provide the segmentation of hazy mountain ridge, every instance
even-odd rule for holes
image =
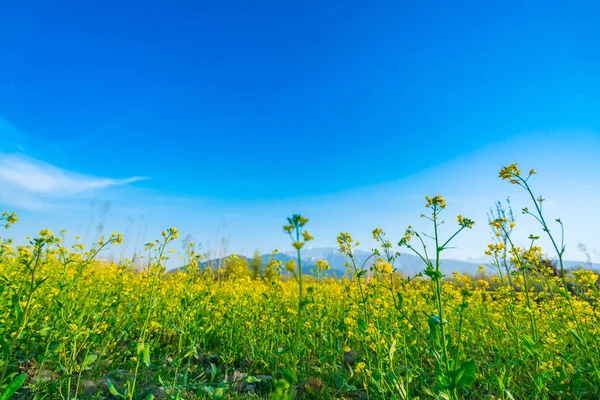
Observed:
[[[309,247],[302,249],[302,267],[303,273],[310,274],[317,260],[322,259],[328,261],[331,269],[327,275],[340,277],[347,274],[347,268],[344,264],[350,260],[340,254],[336,248],[326,247],[313,248]],[[442,272],[447,275],[453,272],[476,274],[480,265],[485,265],[488,273],[493,273],[496,269],[482,259],[476,259],[481,262],[452,259],[442,259],[440,267]],[[424,263],[418,256],[401,252],[401,256],[396,259],[395,266],[399,272],[408,275],[414,275],[424,270]],[[290,260],[296,260],[296,250],[289,250],[275,255],[267,254],[262,254],[263,268],[272,257],[285,263]],[[579,267],[589,268],[600,271],[600,264],[583,261],[564,260],[565,269],[575,269]],[[375,257],[369,258],[372,253],[362,250],[354,250],[356,264],[360,267],[366,261],[367,268],[375,262]],[[218,258],[201,263],[201,268],[223,265],[225,258]],[[246,259],[251,264],[251,257],[237,256]]]

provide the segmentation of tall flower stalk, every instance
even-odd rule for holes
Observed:
[[[294,339],[294,346],[296,354],[296,360],[299,360],[300,356],[300,341],[302,326],[302,311],[305,304],[303,296],[303,278],[302,267],[301,250],[305,243],[314,239],[304,227],[309,220],[301,215],[295,214],[287,219],[288,224],[283,227],[285,233],[287,233],[292,241],[292,245],[296,249],[297,257],[297,265],[296,269],[290,262],[287,269],[290,270],[298,282],[298,303],[296,323],[296,333]]]
[[[179,231],[175,228],[171,228],[162,232],[163,239],[152,242],[146,244],[146,248],[149,254],[156,248],[156,255],[155,264],[152,264],[152,258],[150,255],[146,272],[146,276],[150,279],[149,288],[146,288],[144,294],[148,294],[149,305],[144,320],[136,348],[137,357],[132,381],[128,383],[127,399],[132,400],[134,398],[139,370],[142,362],[149,368],[150,362],[151,349],[148,340],[150,320],[153,314],[157,303],[156,292],[158,281],[164,270],[163,264],[166,258],[165,251],[168,244],[179,237]]]
[[[543,202],[546,200],[540,195],[536,197],[528,182],[531,177],[537,173],[532,168],[525,177],[519,168],[517,162],[504,167],[500,169],[499,177],[521,187],[527,192],[533,203],[535,210],[531,211],[526,207],[522,209],[523,214],[531,216],[541,225],[542,229],[547,235],[557,255],[560,271],[560,276],[563,287],[560,293],[566,300],[575,325],[575,330],[569,328],[568,331],[584,349],[586,356],[592,367],[595,373],[598,383],[600,383],[600,369],[597,364],[596,359],[592,351],[588,342],[587,336],[582,328],[575,312],[566,277],[563,258],[566,247],[564,243],[564,227],[562,222],[559,217],[555,220],[559,225],[561,232],[561,241],[560,246],[551,232],[543,213]],[[533,235],[529,238],[534,238]]]
[[[434,306],[436,314],[429,317],[428,322],[430,329],[430,342],[438,347],[431,349],[435,356],[438,369],[438,391],[445,392],[448,397],[459,399],[457,388],[462,385],[468,386],[473,382],[475,373],[475,364],[471,359],[459,365],[458,351],[454,359],[450,358],[448,347],[450,337],[447,327],[448,322],[446,319],[442,295],[442,281],[444,276],[440,269],[441,263],[441,254],[455,237],[465,229],[471,229],[475,222],[460,215],[457,218],[459,229],[442,243],[439,232],[439,227],[444,223],[440,218],[440,214],[446,207],[446,201],[441,195],[433,197],[426,196],[426,207],[431,210],[430,215],[421,214],[421,217],[432,222],[434,231],[433,236],[417,232],[409,225],[403,238],[399,241],[398,245],[407,248],[413,252],[427,265],[423,273],[430,278],[433,292]],[[434,241],[435,253],[433,259],[429,257],[424,237]],[[411,243],[413,238],[417,238],[420,243],[422,251],[417,250]]]

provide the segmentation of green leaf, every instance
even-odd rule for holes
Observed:
[[[158,380],[161,386],[165,388],[169,386],[164,382],[164,381],[160,375],[158,378]]]
[[[525,346],[525,350],[532,356],[534,357],[538,356],[538,350],[536,342],[533,339],[530,335],[524,334],[523,333],[522,338]]]
[[[393,359],[396,349],[396,340],[394,339],[391,346],[389,351],[389,355],[390,363],[394,362],[393,361]]]
[[[98,359],[98,355],[96,354],[92,354],[87,356],[86,356],[81,366],[82,369],[86,369],[87,368]]]
[[[126,397],[117,391],[117,390],[110,380],[111,379],[107,379],[107,384],[109,391],[113,396],[121,398],[125,398]]]
[[[295,384],[297,381],[296,375],[295,374],[292,370],[288,369],[285,369],[283,372],[283,378],[291,385]]]
[[[0,346],[5,356],[4,359],[6,359],[10,358],[10,349],[8,345],[2,336],[0,336]]]
[[[4,391],[0,397],[0,400],[8,400],[15,392],[21,388],[27,378],[27,374],[20,374],[14,379],[12,381]]]
[[[574,329],[567,329],[569,333],[570,333],[580,346],[582,346],[584,345],[583,340],[579,335]]]
[[[248,375],[245,379],[246,382],[251,383],[261,382],[261,380],[253,376]]]
[[[335,378],[334,383],[335,381],[335,387],[336,389],[340,389],[342,388],[344,383],[344,379],[342,376],[338,375],[336,375]]]
[[[357,324],[360,332],[363,333],[366,331],[367,325],[367,324],[363,319],[359,318],[357,320]]]
[[[12,303],[15,310],[17,314],[17,320],[20,320],[22,316],[23,312],[21,307],[20,304],[20,300],[18,295],[16,294],[14,294],[12,298]]]
[[[198,358],[197,355],[196,350],[197,349],[193,348],[188,351],[187,351],[183,357],[184,359],[190,357],[192,355],[196,355],[196,358]]]
[[[475,361],[471,359],[464,362],[460,365],[459,371],[461,371],[461,375],[459,381],[456,383],[459,385],[464,385],[468,387],[472,385],[475,380],[476,368]]]
[[[424,271],[424,274],[428,276],[434,281],[440,280],[440,279],[444,277],[444,275],[439,271],[432,269],[429,268]]]
[[[138,342],[136,347],[136,351],[138,358],[141,358],[143,352],[145,347],[143,342]]]
[[[450,379],[451,383],[446,386],[452,388],[456,388],[462,385],[469,387],[475,381],[476,365],[473,360],[467,360],[461,364],[459,368],[451,371],[448,371],[447,375]]]
[[[142,360],[144,364],[149,367],[150,365],[150,348],[149,343],[145,343],[143,349],[143,355]]]

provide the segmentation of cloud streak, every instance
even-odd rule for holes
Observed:
[[[126,185],[149,178],[135,176],[123,179],[117,179],[91,176],[65,170],[39,160],[34,159],[20,155],[0,153],[0,185],[2,189],[0,196],[0,202],[24,208],[41,208],[48,199],[67,198],[83,194],[87,192],[105,189],[110,187]]]

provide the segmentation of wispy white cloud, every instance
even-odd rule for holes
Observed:
[[[48,163],[21,155],[0,153],[0,185],[2,189],[0,193],[0,202],[14,206],[25,208],[42,208],[49,200],[73,197],[88,192],[100,190],[115,186],[127,185],[148,178],[140,177],[130,177],[123,179],[90,176],[62,169]]]

